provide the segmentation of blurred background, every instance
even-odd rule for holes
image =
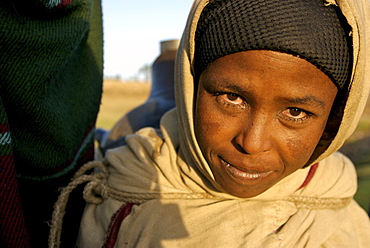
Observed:
[[[160,42],[165,40],[180,39],[186,22],[187,16],[192,4],[193,0],[139,0],[135,1],[121,0],[103,0],[104,47],[104,91],[97,123],[97,128],[111,129],[118,120],[128,112],[142,104],[148,99],[151,88],[151,66],[160,53]],[[369,211],[370,203],[370,103],[368,103],[357,129],[341,150],[345,154],[355,163],[358,175],[359,190],[355,197],[362,207]]]
[[[151,67],[153,62],[160,53],[160,42],[164,40],[180,39],[187,20],[187,16],[194,0],[139,0],[135,1],[123,0],[102,0],[103,14],[104,40],[104,90],[102,102],[97,122],[97,128],[110,129],[125,113],[143,103],[149,97],[151,86]]]
[[[180,39],[187,19],[188,13],[194,0],[105,0],[102,1],[103,13],[104,37],[104,57],[105,59],[104,72],[105,77],[119,79],[126,81],[146,80],[145,67],[151,64],[159,52],[159,43],[161,40],[174,39]]]

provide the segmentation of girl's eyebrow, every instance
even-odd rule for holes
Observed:
[[[325,103],[316,97],[311,95],[303,98],[290,98],[285,100],[290,103],[301,104],[305,104],[312,105],[316,107],[320,107],[325,108]]]
[[[219,81],[215,84],[219,86],[217,87],[225,88],[223,89],[229,90],[235,93],[242,94],[242,93],[247,95],[251,95],[251,92],[250,92],[242,87],[241,87],[238,85],[230,82],[226,80],[221,80]]]
[[[237,93],[241,93],[250,94],[250,92],[237,85],[233,84],[228,84],[226,85],[220,85],[223,87],[232,91],[235,91]]]

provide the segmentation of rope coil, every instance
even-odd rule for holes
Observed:
[[[60,246],[60,242],[63,219],[65,212],[66,207],[70,193],[78,186],[81,184],[88,182],[88,183],[84,190],[84,198],[87,202],[96,204],[100,204],[103,200],[102,198],[106,199],[108,196],[108,192],[105,191],[101,185],[106,185],[106,180],[108,173],[107,167],[103,163],[99,161],[92,161],[82,166],[75,174],[71,181],[67,186],[62,189],[57,201],[54,206],[54,210],[52,216],[50,233],[49,238],[49,248],[57,248]],[[98,169],[101,171],[90,175],[85,175],[85,173],[92,169]]]

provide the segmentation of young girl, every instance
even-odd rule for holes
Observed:
[[[367,247],[370,242],[370,227],[369,218],[353,199],[357,186],[354,166],[346,157],[336,151],[352,133],[362,113],[369,90],[369,40],[370,9],[368,0],[327,1],[319,0],[269,0],[265,1],[245,0],[199,0],[194,2],[178,53],[175,79],[177,107],[162,118],[160,131],[148,127],[126,138],[127,145],[107,152],[103,165],[98,162],[87,166],[100,166],[101,172],[85,178],[92,181],[86,187],[84,196],[88,203],[80,227],[79,247],[344,247]]]

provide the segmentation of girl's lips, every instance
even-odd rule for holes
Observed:
[[[221,158],[221,161],[222,163],[225,167],[226,171],[234,177],[241,180],[248,181],[253,181],[267,177],[270,173],[271,175],[272,171],[262,172],[258,172],[252,171],[254,172],[248,172],[241,169],[227,162]]]

